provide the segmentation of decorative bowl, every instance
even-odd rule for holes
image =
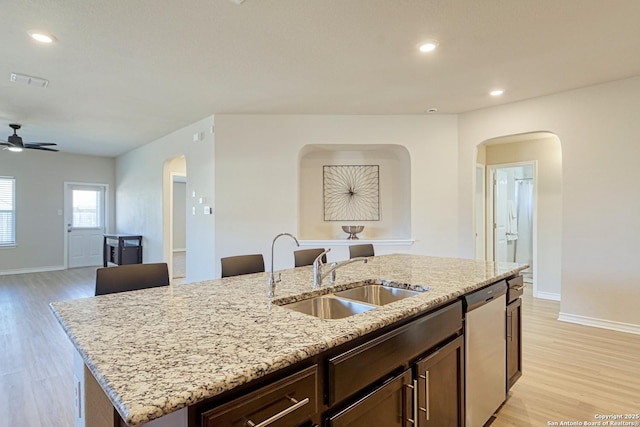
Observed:
[[[363,231],[364,227],[365,226],[360,226],[349,225],[345,226],[342,226],[342,230],[350,235],[346,238],[349,240],[358,240],[357,234]]]

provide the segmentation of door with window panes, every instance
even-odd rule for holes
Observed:
[[[66,193],[66,210],[68,249],[68,268],[102,265],[103,260],[103,235],[105,231],[105,186],[99,185],[77,184],[67,184]]]

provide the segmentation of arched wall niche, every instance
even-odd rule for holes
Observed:
[[[300,151],[298,176],[299,186],[299,208],[298,238],[308,240],[344,240],[347,236],[341,229],[341,225],[365,225],[364,231],[358,237],[364,240],[411,239],[411,161],[409,152],[404,146],[392,144],[312,144],[304,146]],[[379,165],[379,199],[380,221],[325,221],[323,199],[323,169],[324,165]]]

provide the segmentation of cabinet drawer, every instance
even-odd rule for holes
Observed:
[[[512,302],[518,298],[523,295],[524,284],[523,280],[523,276],[520,275],[516,277],[507,281],[508,286],[507,293],[507,301],[508,303]]]
[[[272,427],[288,427],[299,425],[308,420],[317,413],[317,365],[310,367],[250,393],[237,399],[201,414],[201,427],[217,427],[222,426],[235,427],[258,426],[263,424]]]
[[[452,304],[418,319],[346,352],[331,358],[327,360],[328,382],[328,401],[329,405],[339,402],[414,359],[448,337],[457,333],[462,327],[462,305],[459,300]]]

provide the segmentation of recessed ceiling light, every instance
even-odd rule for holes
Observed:
[[[430,108],[426,110],[426,112],[432,114],[430,113],[435,113],[439,110],[436,108]]]
[[[490,95],[495,97],[503,95],[504,91],[505,90],[499,89],[495,89],[490,92]]]
[[[33,31],[29,31],[29,35],[35,40],[42,43],[48,43],[46,44],[52,43],[56,40],[55,36],[52,35],[45,32],[36,30],[31,30]]]
[[[438,46],[438,42],[434,40],[431,40],[424,42],[419,45],[418,48],[421,52],[431,52],[435,50]]]

